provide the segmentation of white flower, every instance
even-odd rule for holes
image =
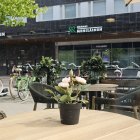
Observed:
[[[66,78],[68,77],[66,77],[62,79],[62,82],[66,83],[64,82],[69,83],[70,81],[70,77]]]
[[[72,77],[73,75],[73,70],[71,69],[69,73],[69,76]]]
[[[60,87],[64,88],[68,88],[69,87],[69,83],[67,82],[61,82],[57,85]]]
[[[18,71],[16,72],[21,71],[23,70],[20,68],[16,68],[15,71]]]
[[[86,84],[86,80],[83,78],[76,76],[76,78],[75,78],[78,83],[82,84]]]

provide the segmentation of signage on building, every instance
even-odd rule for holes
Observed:
[[[102,26],[94,27],[88,27],[88,25],[83,25],[85,26],[70,26],[69,28],[69,32],[72,33],[83,33],[94,32],[98,32],[102,31]]]
[[[96,45],[96,48],[107,48],[107,45]]]
[[[5,36],[5,32],[0,32],[0,37],[1,37]]]

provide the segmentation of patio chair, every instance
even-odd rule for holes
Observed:
[[[55,94],[59,94],[60,93],[56,90],[55,89],[54,87],[44,84],[37,82],[33,82],[29,84],[29,89],[32,97],[34,101],[34,105],[33,110],[35,111],[37,108],[37,103],[45,103],[47,104],[47,108],[54,108],[54,104],[57,103],[56,100],[53,99],[51,95],[52,94],[50,94],[45,90],[48,89],[52,90]]]
[[[138,114],[138,108],[140,112],[140,86],[138,87],[136,87],[136,88],[129,91],[127,91],[129,92],[120,97],[116,98],[107,98],[93,97],[92,100],[92,106],[93,104],[92,108],[95,109],[99,106],[103,105],[101,104],[108,105],[110,106],[108,107],[112,107],[118,109],[122,109],[126,110],[127,108],[131,108],[134,112],[134,117],[138,119],[139,119]]]
[[[0,120],[6,118],[7,117],[5,113],[2,111],[0,111]]]
[[[102,83],[109,84],[117,84],[118,86],[115,92],[116,93],[109,92],[107,91],[105,95],[106,95],[111,98],[115,98],[120,97],[126,94],[129,94],[129,90],[131,93],[132,89],[133,89],[137,88],[140,84],[140,80],[136,79],[126,79],[122,80],[118,79],[104,79],[100,82]]]

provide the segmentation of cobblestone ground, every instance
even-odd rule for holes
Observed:
[[[7,96],[0,97],[0,110],[4,111],[5,112],[7,116],[14,115],[20,113],[28,112],[33,110],[33,107],[34,103],[31,96],[29,96],[29,97],[26,101],[22,101],[17,97],[16,99],[12,99],[9,93],[8,92]],[[0,77],[2,80],[5,88],[8,88],[9,78],[8,76],[2,76]],[[37,110],[38,110],[46,108],[46,104],[38,104]],[[9,92],[9,89],[8,90]]]

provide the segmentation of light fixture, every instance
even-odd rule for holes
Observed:
[[[120,33],[116,32],[102,32],[105,34],[114,35],[118,35]]]
[[[108,18],[107,17],[106,22],[111,23],[115,22],[115,18]]]
[[[7,38],[11,39],[12,37],[12,35],[7,35]]]
[[[28,41],[28,39],[26,38],[23,40]]]

